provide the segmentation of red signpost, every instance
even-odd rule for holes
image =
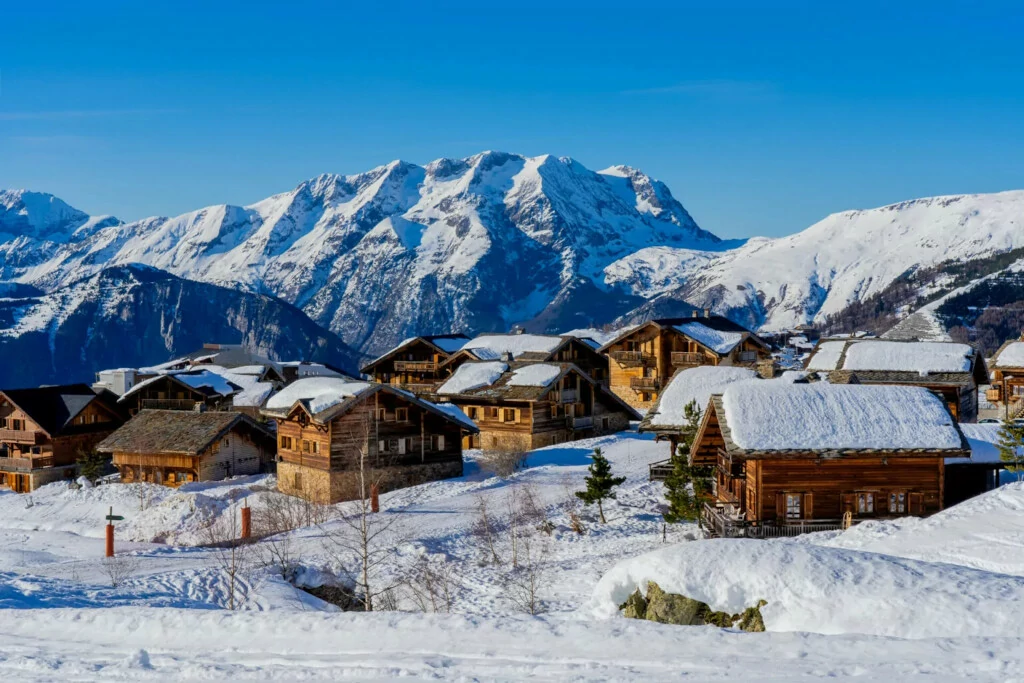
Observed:
[[[246,505],[241,510],[241,539],[249,539],[251,535],[251,508],[248,507],[246,501]]]
[[[374,513],[378,513],[380,508],[379,503],[379,489],[377,484],[371,484],[371,511]]]
[[[106,540],[105,557],[114,557],[114,529],[113,522],[124,520],[123,516],[113,515],[112,506],[110,506],[108,515],[106,517],[107,522],[106,529]]]

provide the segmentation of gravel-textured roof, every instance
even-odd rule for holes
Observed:
[[[272,435],[247,416],[238,412],[207,411],[203,412],[164,410],[142,410],[128,422],[97,445],[97,451],[106,452],[120,451],[130,452],[199,455],[226,433],[238,426],[261,438],[273,440]]]

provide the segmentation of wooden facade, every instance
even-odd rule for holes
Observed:
[[[374,482],[381,492],[445,478],[461,476],[463,470],[462,451],[463,434],[477,431],[469,420],[457,418],[427,402],[407,396],[381,384],[371,384],[364,392],[320,413],[312,413],[302,401],[283,411],[265,410],[263,414],[277,421],[277,469],[279,490],[320,503],[333,503],[360,498],[360,468],[366,481]]]
[[[638,413],[573,364],[569,363],[544,363],[559,368],[558,377],[546,386],[516,386],[512,377],[516,370],[539,364],[511,363],[507,372],[492,385],[441,397],[460,408],[479,428],[479,434],[466,436],[464,447],[501,451],[525,451],[565,442],[628,429],[630,420],[640,419]]]
[[[1008,341],[998,349],[991,360],[990,383],[986,398],[989,402],[998,405],[1001,409],[1001,418],[1014,419],[1024,414],[1024,362],[1018,359],[1024,356],[1024,334],[1021,339]]]
[[[961,447],[953,449],[894,449],[874,448],[760,451],[740,448],[732,442],[721,395],[711,399],[689,456],[691,465],[712,467],[714,472],[713,502],[705,506],[702,522],[713,535],[766,537],[792,535],[809,531],[841,528],[846,522],[855,523],[866,519],[929,515],[944,508],[945,460],[950,457],[970,458],[970,450],[961,433]],[[951,427],[959,431],[951,419]]]
[[[85,384],[0,391],[0,486],[5,486],[16,492],[29,492],[45,484],[74,477],[77,471],[76,460],[124,423],[123,417],[116,407],[112,396],[108,399],[103,391],[99,395]]]
[[[137,414],[123,426],[96,446],[98,451],[112,453],[112,462],[120,473],[122,482],[127,483],[142,481],[174,487],[193,482],[215,481],[234,476],[258,474],[273,468],[276,443],[273,436],[250,417],[237,412],[158,410],[145,409]]]
[[[137,385],[130,391],[120,398],[119,403],[129,415],[134,415],[143,410],[195,410],[199,409],[218,410],[230,409],[232,405],[231,395],[224,395],[206,387],[196,388],[178,379],[175,374],[166,374],[153,377]]]
[[[634,408],[647,409],[652,406],[677,370],[705,365],[740,365],[754,367],[771,358],[770,349],[758,336],[727,319],[719,316],[652,320],[617,337],[603,346],[601,350],[609,360],[609,389]],[[713,349],[706,338],[700,339],[679,330],[688,325],[701,325],[711,330],[710,336],[721,333],[733,336],[737,343],[727,348],[720,346]]]
[[[450,370],[441,368],[462,343],[470,340],[464,335],[432,335],[412,338],[361,368],[363,374],[370,376],[377,382],[401,388],[418,395],[429,395],[436,384],[450,375]]]
[[[526,335],[532,339],[549,340],[542,350],[539,344],[536,350],[523,350],[523,346],[516,343],[521,334],[512,333],[507,335],[489,334],[484,336],[490,345],[482,350],[477,348],[469,348],[455,353],[442,364],[444,379],[451,376],[463,363],[484,360],[493,360],[500,357],[510,362],[525,363],[570,363],[598,383],[607,386],[609,381],[609,365],[607,357],[598,351],[598,344],[591,339],[565,335]],[[506,352],[499,340],[504,337],[510,337],[509,347],[516,347],[516,352]]]

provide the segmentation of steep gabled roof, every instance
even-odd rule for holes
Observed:
[[[650,320],[638,326],[625,330],[600,347],[599,351],[606,352],[610,347],[635,334],[651,326],[661,330],[667,329],[676,331],[701,344],[720,355],[725,355],[739,343],[747,339],[767,349],[767,344],[755,334],[746,328],[723,316],[712,315],[707,317],[696,316],[677,318],[660,318]],[[728,335],[740,335],[738,339],[730,344],[727,350],[715,350],[716,341],[724,343]],[[707,334],[701,334],[700,328],[705,328]],[[689,328],[691,333],[686,332]]]
[[[962,343],[870,338],[844,338],[822,339],[805,362],[805,370],[824,372],[847,371],[855,373],[859,381],[866,383],[919,384],[966,384],[972,381],[980,385],[988,381],[988,371],[983,357],[970,345]]]
[[[120,397],[119,401],[122,402],[142,389],[165,379],[170,381],[188,390],[199,393],[208,398],[215,397],[228,397],[242,391],[243,387],[227,379],[218,373],[203,369],[195,369],[182,371],[174,371],[156,375],[135,385]]]
[[[117,411],[110,409],[108,404],[100,399],[95,391],[86,384],[76,384],[49,386],[34,388],[5,390],[0,393],[25,414],[52,438],[61,434],[65,429],[70,428],[73,419],[94,401],[100,401],[112,415],[118,416]],[[86,427],[99,427],[99,425],[86,425]],[[102,427],[109,429],[109,423]]]
[[[128,422],[97,445],[96,449],[101,452],[127,451],[154,454],[180,454],[194,456],[201,454],[230,431],[240,427],[258,439],[264,440],[269,448],[273,443],[274,437],[254,420],[242,413],[213,411],[200,412],[168,410],[142,410]]]
[[[412,404],[457,424],[462,428],[472,433],[478,432],[476,425],[464,415],[456,415],[450,410],[441,408],[432,402],[421,399],[411,393],[389,385],[373,382],[366,382],[330,377],[313,377],[298,380],[272,397],[260,412],[264,415],[285,420],[297,410],[304,411],[315,423],[324,424],[349,411],[377,393],[388,393],[398,396]]]
[[[459,350],[470,338],[463,334],[443,334],[439,335],[423,335],[405,339],[396,346],[377,358],[367,363],[359,372],[366,374],[371,374],[374,367],[416,342],[421,342],[428,345],[444,356],[449,356]]]
[[[1024,370],[1024,341],[1018,340],[1008,340],[1002,344],[991,358],[991,364],[993,369],[1004,370]]]

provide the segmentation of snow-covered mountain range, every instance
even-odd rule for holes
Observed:
[[[753,328],[772,331],[833,317],[903,281],[909,273],[938,269],[928,286],[941,285],[943,269],[962,260],[992,258],[1024,246],[1024,191],[920,199],[875,209],[837,213],[790,237],[726,242],[700,227],[664,184],[624,165],[593,172],[572,159],[487,152],[463,159],[440,159],[423,166],[397,161],[358,175],[321,175],[286,192],[245,207],[218,205],[171,218],[159,217],[126,223],[111,217],[90,217],[50,195],[22,191],[0,192],[0,293],[24,297],[26,289],[48,294],[114,266],[141,263],[186,279],[248,292],[273,295],[297,307],[358,351],[374,355],[410,335],[422,333],[504,331],[515,323],[536,331],[591,327],[708,307]]]

